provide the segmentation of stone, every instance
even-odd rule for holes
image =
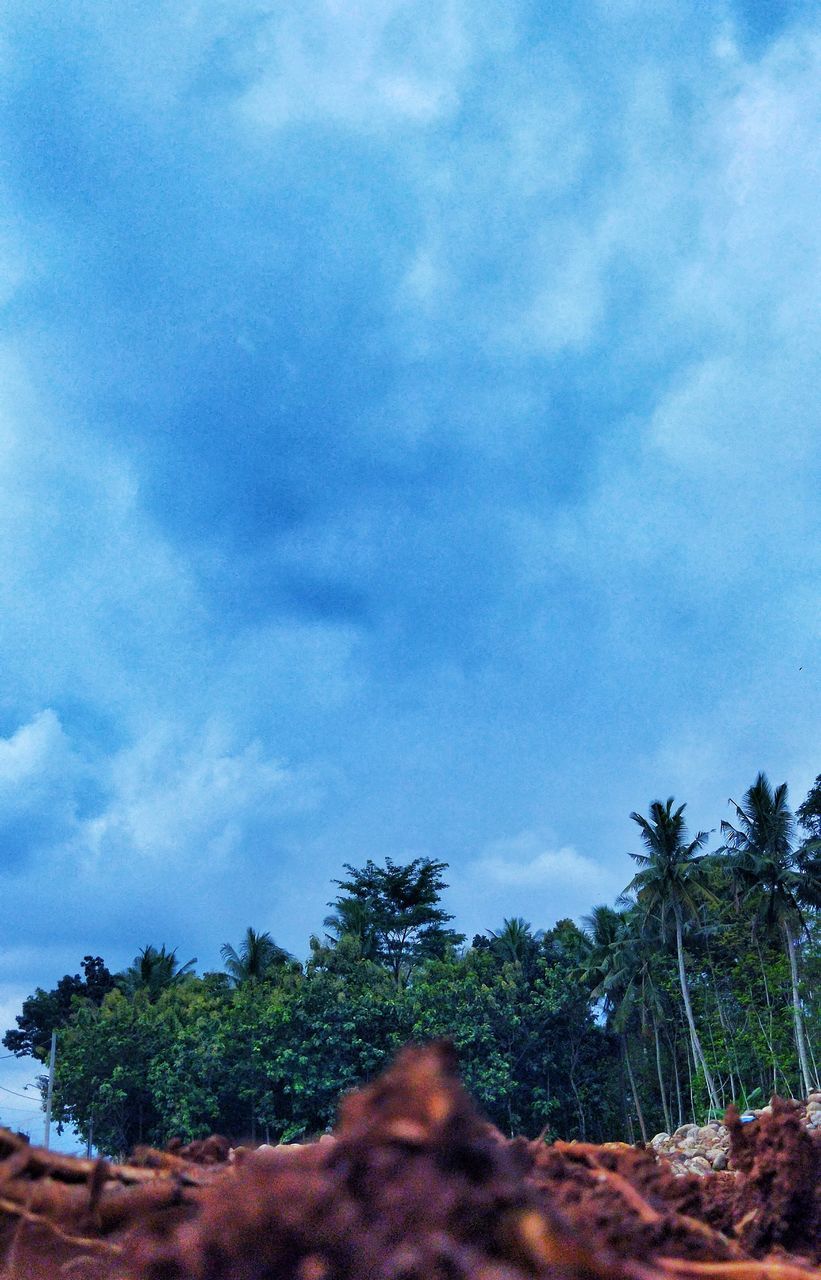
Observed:
[[[700,1176],[704,1176],[712,1171],[712,1167],[707,1159],[702,1156],[695,1156],[688,1160],[687,1165],[690,1172]]]
[[[728,1163],[728,1155],[723,1149],[717,1149],[713,1154],[711,1160],[712,1169],[716,1172],[726,1170]]]
[[[654,1149],[658,1149],[666,1143],[670,1141],[670,1135],[664,1132],[662,1132],[655,1135],[651,1140],[651,1145]]]
[[[706,1155],[706,1150],[705,1146],[694,1139],[688,1139],[681,1145],[680,1150],[687,1158],[698,1157],[702,1157]]]

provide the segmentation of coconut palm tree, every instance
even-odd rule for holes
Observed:
[[[672,796],[663,804],[656,800],[651,805],[649,819],[635,812],[629,815],[639,827],[646,852],[630,854],[640,867],[624,894],[635,894],[638,905],[644,912],[657,914],[663,938],[671,920],[674,924],[679,983],[695,1061],[700,1064],[712,1107],[719,1110],[719,1100],[714,1081],[705,1057],[694,1019],[684,959],[683,936],[685,920],[697,918],[699,904],[704,901],[717,901],[707,885],[703,867],[704,855],[700,854],[708,839],[708,833],[701,831],[689,842],[684,817],[685,803],[674,809]]]
[[[379,957],[379,931],[371,904],[358,898],[341,896],[334,902],[335,911],[324,919],[324,925],[329,932],[326,936],[327,942],[332,947],[338,945],[342,938],[355,939],[359,945],[359,954],[361,959],[376,961]]]
[[[140,951],[128,969],[117,975],[118,984],[126,994],[132,995],[141,990],[147,992],[149,999],[153,1001],[168,987],[179,984],[192,976],[196,958],[191,959],[183,965],[176,959],[176,949],[167,951],[164,943],[159,949],[148,943]]]
[[[249,982],[263,981],[292,961],[291,955],[277,944],[268,932],[258,932],[249,926],[238,951],[228,942],[221,947],[221,955],[231,982],[236,986]]]
[[[486,930],[491,939],[491,947],[501,959],[522,967],[535,954],[539,940],[544,936],[541,929],[534,934],[530,924],[521,917],[509,919],[505,918],[501,930]]]
[[[627,912],[619,912],[604,904],[594,908],[590,915],[583,919],[583,930],[589,941],[589,948],[581,963],[581,978],[592,987],[591,994],[594,999],[601,999],[607,1025],[619,1038],[621,1056],[628,1079],[643,1141],[648,1141],[647,1129],[630,1056],[627,1038],[627,1025],[634,1008],[635,994],[632,967],[632,923]]]
[[[804,925],[803,906],[817,904],[819,897],[818,870],[807,860],[800,860],[793,843],[795,823],[787,802],[787,783],[773,789],[762,771],[745,794],[742,806],[730,799],[738,825],[722,820],[721,830],[726,840],[720,851],[730,853],[732,872],[744,901],[754,909],[756,920],[772,931],[780,931],[783,937],[791,975],[794,1034],[803,1088],[808,1095],[814,1084],[808,1060],[800,1001],[796,941]]]
[[[805,800],[796,810],[796,817],[806,835],[797,851],[797,860],[798,866],[804,877],[804,896],[808,905],[816,909],[821,908],[821,774],[816,779]]]

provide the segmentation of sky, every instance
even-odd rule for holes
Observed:
[[[613,900],[631,877],[638,832],[628,814],[673,794],[695,830],[716,828],[762,768],[798,805],[821,769],[819,297],[821,293],[821,17],[804,0],[482,0],[154,0],[150,3],[9,0],[0,19],[0,1022],[11,1027],[24,997],[98,954],[118,970],[149,941],[216,969],[221,946],[254,925],[303,958],[345,863],[430,857],[449,863],[446,903],[467,936],[520,914],[539,928]],[[32,1125],[32,1062],[0,1060],[0,1121]]]

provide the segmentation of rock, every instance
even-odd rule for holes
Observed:
[[[688,1160],[687,1165],[689,1171],[700,1176],[704,1176],[712,1171],[712,1167],[707,1159],[702,1156],[695,1156]]]
[[[672,1135],[675,1140],[682,1140],[689,1137],[697,1135],[698,1131],[698,1126],[691,1124],[685,1124],[676,1129]]]
[[[680,1150],[687,1158],[700,1157],[706,1156],[706,1148],[700,1143],[693,1139],[689,1139],[682,1144]]]
[[[728,1155],[723,1149],[716,1149],[713,1154],[711,1160],[712,1169],[716,1172],[726,1170],[728,1163]]]
[[[670,1141],[670,1135],[664,1132],[661,1132],[653,1137],[650,1144],[654,1149],[658,1149]]]

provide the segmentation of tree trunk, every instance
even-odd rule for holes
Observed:
[[[759,1024],[765,1037],[770,1055],[773,1072],[773,1093],[777,1092],[777,1061],[773,1043],[773,1011],[766,971],[759,941],[755,928],[753,928],[753,936],[762,976],[766,1005],[768,1014],[769,1034],[764,1031],[763,1025],[759,1017]]]
[[[786,942],[791,974],[793,1014],[795,1038],[805,1098],[813,1090],[813,1083],[808,1062],[800,1005],[798,982],[797,962],[794,942],[788,921],[784,919],[783,926]]]
[[[576,1042],[571,1044],[569,1059],[569,1079],[576,1103],[580,1125],[580,1136],[582,1143],[587,1141],[585,1114],[577,1084],[575,1074],[580,1048],[580,1044]]]
[[[683,1108],[680,1078],[678,1064],[677,1053],[678,1045],[676,1037],[673,1043],[671,1054],[673,1064],[676,1095],[678,1112],[678,1128],[683,1124]]]
[[[675,912],[676,926],[676,937],[680,987],[689,1029],[695,1063],[701,1064],[712,1108],[719,1112],[720,1106],[714,1082],[706,1062],[696,1028],[692,1010],[684,963],[681,915],[678,906]]]
[[[672,1134],[671,1118],[668,1106],[663,1076],[662,1067],[660,1041],[658,1026],[655,1013],[653,1010],[652,1017],[657,1069],[665,1127],[667,1132]]]
[[[694,1065],[692,1054],[692,1045],[685,1040],[685,1050],[688,1072],[688,1081],[691,1110],[691,1123],[697,1124],[693,1082],[693,1069]]]
[[[648,1136],[631,1063],[627,1046],[626,1034],[621,1036],[623,1054],[636,1112],[642,1136],[642,1141],[646,1144],[648,1141]]]

